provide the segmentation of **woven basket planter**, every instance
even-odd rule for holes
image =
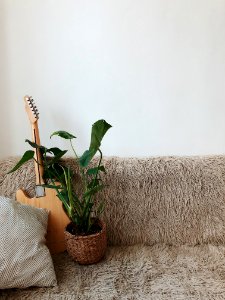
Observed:
[[[106,230],[106,224],[103,222],[99,220],[98,223],[102,229],[101,230],[101,231],[91,235],[83,236],[73,235],[65,229],[64,234],[65,234],[65,238],[67,250],[72,259],[80,264],[91,264],[96,263],[102,259],[105,254],[106,250],[107,243]],[[71,223],[67,225],[69,226]]]

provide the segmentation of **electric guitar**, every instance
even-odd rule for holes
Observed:
[[[44,184],[43,175],[43,167],[41,155],[39,149],[35,149],[35,163],[36,185],[35,192],[36,190],[36,197],[32,198],[28,197],[25,191],[21,190],[21,189],[17,191],[16,196],[17,201],[21,202],[21,203],[49,210],[48,226],[46,239],[46,243],[51,253],[53,254],[62,252],[66,249],[64,237],[64,230],[70,221],[62,207],[62,202],[58,198],[55,190],[47,188],[44,189],[42,185]],[[32,131],[32,136],[33,142],[40,146],[40,141],[38,125],[39,114],[37,108],[34,103],[34,100],[29,96],[24,97],[25,104],[25,108],[31,125]]]

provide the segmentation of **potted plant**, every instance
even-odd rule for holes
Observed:
[[[75,150],[72,140],[77,137],[65,131],[56,131],[50,137],[57,136],[69,140],[71,148],[74,154],[74,158],[78,165],[81,182],[81,187],[78,188],[73,185],[72,180],[74,175],[70,167],[65,165],[62,158],[68,150],[61,150],[58,148],[47,148],[27,140],[31,147],[35,148],[39,148],[42,158],[44,171],[45,187],[51,188],[56,190],[58,198],[62,201],[63,207],[71,222],[68,225],[65,229],[65,237],[68,253],[74,260],[81,264],[89,264],[98,262],[104,256],[106,248],[106,224],[99,218],[104,209],[104,202],[99,203],[96,198],[96,194],[105,187],[101,179],[101,173],[106,172],[102,162],[102,153],[100,148],[103,137],[111,126],[104,120],[99,120],[92,125],[91,139],[89,149],[84,152],[82,156],[78,156]],[[28,149],[14,168],[9,172],[12,172],[16,170],[27,161],[34,158],[34,151]],[[93,159],[98,151],[101,156],[91,164]]]

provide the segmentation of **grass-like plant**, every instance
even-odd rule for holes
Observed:
[[[104,136],[111,126],[104,120],[99,120],[92,125],[91,138],[89,149],[84,152],[82,156],[78,157],[73,144],[73,140],[77,137],[65,131],[57,131],[52,134],[51,137],[58,136],[69,141],[72,150],[74,154],[74,158],[77,162],[79,166],[79,171],[81,178],[81,189],[74,186],[72,182],[73,175],[71,168],[64,165],[62,158],[67,152],[67,150],[62,150],[56,147],[48,148],[36,144],[28,140],[25,141],[33,148],[37,148],[40,150],[44,172],[45,187],[55,189],[57,193],[58,198],[62,201],[64,209],[70,219],[75,226],[78,234],[88,234],[92,232],[96,221],[104,209],[104,202],[99,203],[96,199],[96,194],[105,187],[101,179],[101,173],[106,172],[104,167],[102,164],[102,152],[100,149],[101,143]],[[24,153],[21,159],[9,173],[14,172],[30,159],[34,159],[35,150],[29,150]],[[90,163],[98,151],[100,155],[95,166],[90,167]]]

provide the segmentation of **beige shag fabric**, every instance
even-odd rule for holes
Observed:
[[[192,247],[185,246],[173,247],[162,245],[149,246],[137,245],[135,246],[116,246],[109,248],[105,260],[95,265],[85,266],[81,266],[75,263],[64,253],[55,257],[55,267],[58,280],[58,287],[50,288],[40,288],[24,290],[16,290],[2,293],[1,299],[12,299],[21,300],[28,299],[53,300],[57,299],[108,300],[193,300],[220,300],[225,299],[225,247],[208,245]]]
[[[59,286],[55,288],[43,289],[43,288],[20,291],[5,291],[1,294],[2,299],[63,299],[157,299],[225,299],[225,156],[209,156],[207,157],[169,157],[147,158],[105,158],[104,163],[107,170],[107,174],[104,179],[108,187],[99,197],[106,199],[107,203],[104,217],[108,226],[108,239],[111,246],[108,250],[105,260],[96,265],[88,266],[80,266],[71,261],[66,253],[54,257],[55,267]],[[4,175],[15,163],[17,159],[13,158],[0,162],[0,193],[12,198],[16,189],[23,186],[32,194],[34,183],[33,164],[27,164],[22,170],[10,175]],[[76,169],[73,160],[69,159],[65,162]],[[74,178],[78,183],[80,178]]]

